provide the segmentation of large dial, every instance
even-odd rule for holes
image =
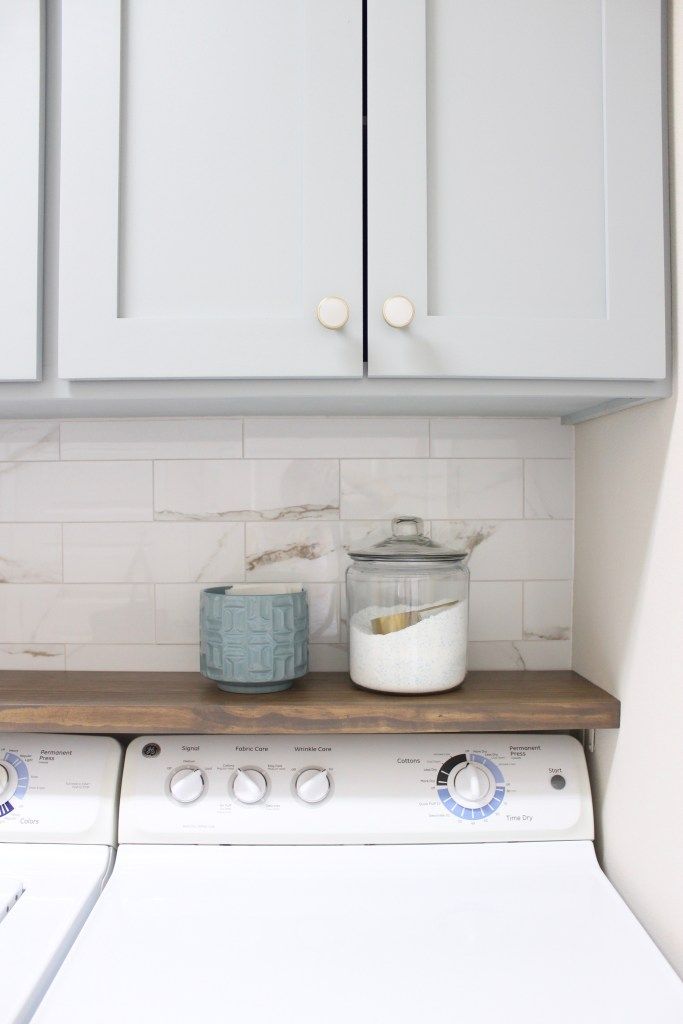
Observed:
[[[449,758],[439,769],[436,782],[437,793],[445,808],[453,815],[464,820],[482,820],[497,811],[501,804],[505,795],[505,780],[499,768],[494,762],[480,754],[468,754],[462,753]]]

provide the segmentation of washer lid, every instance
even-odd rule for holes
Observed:
[[[173,1024],[195,1021],[247,1021],[251,1024],[339,1024],[387,1020],[395,1024],[482,1021],[510,1024],[604,1024],[605,1019],[625,1024],[678,1024],[683,1017],[683,985],[599,869],[591,842],[578,841],[450,846],[266,847],[121,847],[112,877],[32,1024],[118,1024],[127,1019]]]
[[[413,562],[462,562],[468,557],[468,553],[449,548],[434,541],[424,533],[424,523],[421,518],[414,516],[399,516],[392,519],[392,534],[364,547],[359,547],[349,551],[349,556],[355,560]]]
[[[111,851],[107,846],[56,844],[24,844],[0,842],[0,1024],[15,1024],[19,1021],[28,1021],[66,955],[92,906],[99,895],[111,864]],[[6,898],[14,902],[8,911]]]

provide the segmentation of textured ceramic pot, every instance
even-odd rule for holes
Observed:
[[[208,588],[202,592],[200,606],[200,670],[203,675],[216,681],[221,689],[241,693],[267,693],[286,689],[308,671],[308,612],[306,592],[301,588],[263,584]]]

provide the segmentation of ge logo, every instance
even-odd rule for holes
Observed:
[[[154,742],[144,744],[142,751],[142,755],[145,757],[154,757],[159,754],[161,749],[159,745]]]

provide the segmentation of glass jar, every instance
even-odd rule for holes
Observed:
[[[392,520],[392,536],[350,552],[353,562],[346,574],[349,625],[350,673],[355,684],[369,689],[399,693],[423,693],[443,691],[456,687],[464,680],[466,669],[469,593],[469,573],[466,563],[467,555],[436,543],[424,534],[424,524],[420,518],[405,516]]]

